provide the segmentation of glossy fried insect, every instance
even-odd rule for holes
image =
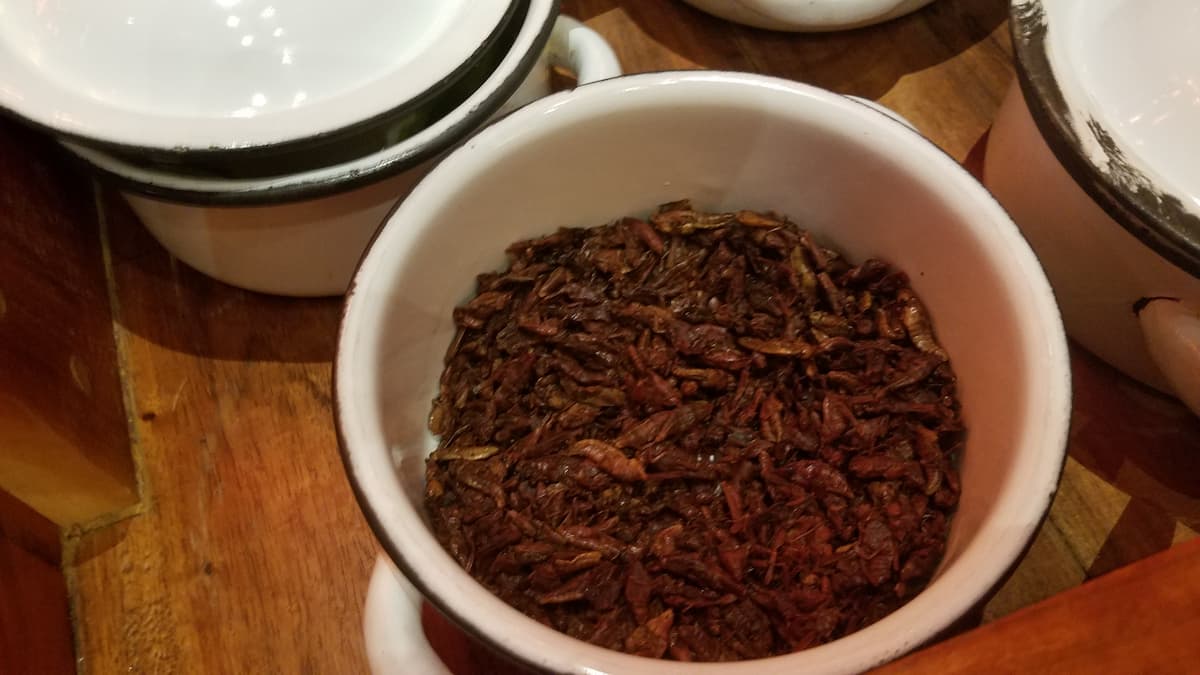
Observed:
[[[960,496],[956,467],[964,436],[954,374],[927,312],[903,273],[876,259],[855,266],[776,213],[701,213],[685,201],[665,205],[649,219],[626,218],[595,229],[568,229],[510,246],[508,270],[479,275],[477,295],[453,312],[459,332],[448,353],[430,423],[441,444],[427,462],[426,506],[437,537],[460,564],[499,597],[541,622],[582,640],[643,656],[702,661],[749,659],[791,652],[830,641],[874,622],[908,601],[927,582],[943,555],[950,515]]]

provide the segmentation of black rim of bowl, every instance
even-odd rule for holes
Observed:
[[[548,41],[559,12],[560,0],[550,0],[545,17],[537,35],[518,64],[483,102],[471,109],[442,133],[401,153],[362,169],[283,186],[217,192],[178,188],[136,180],[80,159],[107,182],[122,190],[163,201],[198,206],[264,206],[316,199],[350,191],[382,180],[414,167],[452,147],[477,129],[507,101],[533,69]],[[517,0],[518,13],[506,30],[512,34],[511,44],[529,19],[530,0]],[[508,52],[501,50],[493,55],[495,62],[476,64],[487,71],[484,80],[489,79]],[[476,91],[469,87],[458,99],[448,99],[439,102],[455,110]]]
[[[177,171],[186,166],[200,167],[201,173],[211,172],[219,174],[224,169],[247,161],[253,166],[270,163],[271,158],[284,156],[310,162],[314,161],[309,150],[316,146],[326,150],[346,141],[352,141],[363,135],[376,136],[409,115],[417,114],[449,89],[465,75],[503,39],[509,26],[518,18],[521,1],[513,0],[491,32],[462,63],[458,65],[444,78],[415,96],[370,117],[346,125],[283,141],[234,147],[175,147],[149,146],[111,141],[65,131],[26,116],[1,104],[0,111],[27,125],[37,128],[49,134],[136,164]]]
[[[1048,30],[1043,0],[1032,2],[1013,2],[1010,7],[1010,29],[1014,48],[1018,82],[1037,128],[1059,161],[1079,186],[1111,217],[1131,234],[1166,260],[1193,276],[1200,277],[1200,218],[1188,211],[1176,196],[1149,189],[1133,190],[1111,181],[1082,151],[1080,140],[1072,125],[1069,105],[1054,75],[1047,51]],[[1110,162],[1132,173],[1138,174],[1099,123],[1092,121],[1093,128]],[[1150,186],[1152,181],[1146,180],[1139,183]]]

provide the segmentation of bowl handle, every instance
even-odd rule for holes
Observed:
[[[600,34],[573,18],[561,15],[556,17],[555,24],[537,63],[518,89],[502,107],[494,118],[498,118],[551,93],[551,69],[557,67],[575,74],[577,83],[581,85],[622,75],[619,62],[611,47]]]
[[[453,675],[430,645],[424,634],[421,618],[422,596],[403,576],[386,556],[381,555],[377,558],[366,596],[363,622],[365,647],[370,669],[373,675],[391,675],[401,673],[418,673],[430,675]]]
[[[574,73],[580,85],[620,76],[622,71],[618,58],[609,44],[601,35],[578,20],[562,14],[557,19],[546,49],[547,55],[552,66],[563,68]]]
[[[1137,311],[1145,342],[1152,358],[1171,385],[1178,397],[1196,414],[1200,416],[1200,303],[1183,301],[1172,298],[1153,298]]]

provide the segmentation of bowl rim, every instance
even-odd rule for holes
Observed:
[[[1028,520],[1011,517],[1007,530],[985,518],[983,527],[992,535],[984,543],[972,542],[959,556],[962,560],[987,563],[998,555],[1005,562],[986,566],[987,573],[964,572],[966,565],[951,566],[906,605],[875,624],[833,642],[797,653],[756,660],[716,664],[690,664],[690,672],[726,675],[746,675],[768,668],[790,667],[799,656],[825,658],[821,663],[837,672],[853,672],[883,664],[935,638],[959,618],[977,607],[1014,568],[1046,517],[1064,466],[1070,425],[1071,381],[1066,337],[1052,290],[1035,255],[1001,206],[965,168],[929,140],[880,111],[828,91],[800,83],[757,74],[714,71],[667,71],[620,77],[544,98],[483,132],[467,147],[456,150],[420,183],[407,200],[395,208],[362,257],[344,303],[333,370],[333,403],[339,448],[350,485],[370,527],[393,562],[421,593],[470,635],[517,662],[542,671],[582,673],[619,672],[669,673],[680,667],[675,662],[637,657],[583,643],[544,626],[502,603],[456,565],[425,577],[408,554],[396,530],[425,528],[425,523],[410,523],[408,514],[385,508],[396,479],[390,451],[359,437],[364,420],[348,393],[362,382],[350,379],[358,350],[370,353],[372,314],[365,314],[386,290],[372,287],[373,269],[382,266],[378,244],[383,237],[412,237],[418,228],[402,227],[405,218],[425,219],[420,213],[458,182],[451,174],[461,168],[480,170],[500,155],[508,133],[525,119],[555,111],[555,128],[562,128],[572,114],[590,116],[593,112],[559,114],[571,110],[588,111],[588,100],[610,96],[620,104],[629,105],[618,93],[667,86],[750,86],[813,99],[888,135],[895,144],[918,150],[927,164],[938,164],[950,191],[980,207],[995,243],[1014,264],[1013,278],[1024,282],[1033,316],[1026,325],[1035,336],[1047,406],[1034,410],[1019,441],[1036,483],[1019,494],[1009,482],[1000,492],[998,503]],[[928,620],[910,621],[902,627],[897,621],[921,616],[918,608],[933,601],[929,594],[940,582],[945,589],[954,581],[962,582],[968,589],[941,606],[951,607]],[[487,618],[487,611],[469,611],[458,597],[463,589],[440,577],[464,583],[495,603],[483,609],[499,612],[503,618]],[[501,621],[520,623],[530,639],[509,645],[488,630]],[[884,648],[870,648],[871,635],[879,635],[881,623],[900,629],[901,637]],[[852,644],[857,648],[852,656],[830,656]],[[556,649],[532,637],[533,632],[549,632],[541,637]],[[550,129],[541,128],[527,133],[549,133]]]
[[[1110,180],[1107,171],[1085,150],[1075,124],[1070,101],[1052,66],[1049,18],[1045,5],[1055,0],[1010,0],[1010,32],[1015,58],[1016,79],[1037,128],[1055,156],[1075,182],[1118,224],[1164,259],[1193,276],[1200,277],[1200,217],[1186,208],[1177,196],[1157,190],[1134,190],[1124,182]],[[1112,140],[1116,136],[1102,124],[1100,116],[1092,116],[1090,124],[1107,162],[1133,175],[1142,177],[1141,185],[1153,185]]]
[[[103,143],[82,142],[67,135],[57,139],[67,147],[83,148],[108,157],[110,162],[122,162],[145,170],[186,177],[225,179],[256,179],[320,169],[352,161],[402,141],[439,119],[444,113],[457,107],[486,79],[509,51],[523,23],[528,0],[513,0],[512,14],[463,70],[446,79],[391,113],[365,119],[349,127],[276,145],[231,151],[206,149],[182,154],[149,150],[145,153],[131,152],[126,148]]]
[[[137,166],[92,148],[65,141],[61,143],[105,180],[118,188],[161,201],[198,206],[265,206],[327,197],[376,183],[415,167],[452,147],[472,134],[515,93],[536,64],[550,37],[559,13],[561,0],[513,0],[519,11],[513,22],[517,35],[511,49],[481,85],[449,113],[416,133],[372,154],[330,166],[282,176],[229,179],[173,174],[159,169]]]
[[[727,20],[766,30],[797,32],[832,32],[865,27],[893,20],[923,8],[935,0],[822,0],[813,1],[783,0],[683,0],[688,4],[699,10]]]
[[[405,116],[446,91],[491,49],[517,15],[518,0],[488,0],[483,12],[472,1],[461,5],[450,33],[474,36],[437,56],[432,64],[438,71],[426,74],[421,88],[397,102],[390,90],[403,81],[395,71],[335,98],[298,109],[276,112],[259,119],[272,124],[259,124],[244,138],[246,124],[232,117],[203,116],[176,120],[167,114],[120,112],[120,107],[108,108],[114,120],[99,127],[86,109],[64,116],[61,110],[39,112],[37,97],[8,96],[0,86],[0,113],[57,137],[71,140],[76,144],[131,157],[159,158],[163,162],[186,162],[190,157],[205,162],[233,162],[256,153],[301,151],[306,146],[351,137],[362,130]],[[160,129],[136,122],[144,120],[172,120],[163,124],[184,123],[188,140],[181,141],[178,129]],[[85,131],[76,119],[92,119],[90,130]],[[363,100],[353,104],[336,101],[343,96]]]

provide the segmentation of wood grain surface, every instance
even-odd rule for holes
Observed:
[[[136,439],[145,464],[146,512],[80,538],[73,555],[75,614],[84,672],[315,673],[362,671],[361,604],[376,549],[346,482],[336,448],[330,408],[329,380],[338,314],[337,300],[297,301],[243,292],[207,279],[173,261],[148,237],[119,198],[105,194],[103,226],[110,246],[110,273],[120,296],[118,352],[134,387],[132,399]]]
[[[0,674],[66,675],[76,671],[71,624],[68,614],[68,591],[60,569],[61,551],[59,527],[4,490],[0,490]]]
[[[1200,602],[1200,541],[1192,541],[1125,567],[974,631],[934,646],[874,671],[875,675],[1009,673],[1051,672],[1056,674],[1131,673],[1195,673],[1195,663],[1200,654],[1200,612],[1195,611]]]
[[[28,133],[0,118],[0,486],[61,525],[92,521],[137,503],[137,487],[115,354],[112,322],[89,179],[59,162],[45,161],[55,148],[48,140]]]
[[[117,358],[129,392],[131,427],[144,481],[144,511],[133,518],[72,538],[67,552],[81,673],[360,673],[366,669],[361,637],[362,600],[377,549],[348,488],[336,448],[328,397],[339,302],[278,299],[236,290],[203,277],[173,260],[145,233],[119,198],[104,190],[95,227],[108,247],[107,282],[112,287]],[[685,67],[764,71],[890,104],[959,161],[977,149],[1012,75],[1005,0],[941,0],[912,15],[878,27],[827,35],[785,35],[745,29],[712,18],[674,0],[564,0],[562,8],[600,31],[614,44],[627,73]],[[1200,427],[1179,405],[1125,380],[1087,355],[1075,353],[1076,416],[1067,471],[1049,519],[1026,559],[984,612],[991,620],[1189,538],[1200,525]]]

